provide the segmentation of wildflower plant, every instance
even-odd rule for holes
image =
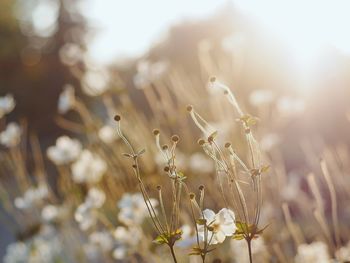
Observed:
[[[245,161],[236,154],[230,141],[224,144],[225,151],[220,147],[216,141],[218,133],[192,106],[188,106],[187,109],[192,119],[196,125],[202,132],[205,137],[198,140],[199,145],[203,148],[204,152],[213,159],[215,163],[216,173],[221,193],[226,207],[231,207],[236,211],[237,219],[236,223],[237,229],[232,238],[239,240],[245,239],[247,243],[250,262],[252,262],[251,241],[263,232],[264,228],[259,228],[260,215],[262,204],[262,197],[261,180],[262,174],[268,171],[269,166],[263,165],[259,146],[253,135],[251,127],[256,123],[256,118],[244,113],[240,107],[235,97],[229,88],[212,77],[209,82],[209,87],[222,90],[229,102],[233,107],[238,115],[237,121],[242,125],[249,151],[249,157],[250,161]],[[240,180],[239,171],[243,172],[244,176],[244,180]],[[228,191],[224,188],[223,179],[227,181]],[[248,191],[244,191],[242,185],[249,186]]]
[[[175,164],[176,156],[175,151],[180,138],[176,135],[171,136],[171,148],[167,145],[161,145],[160,140],[160,130],[154,130],[153,133],[155,137],[157,148],[161,153],[166,164],[164,170],[167,174],[171,183],[171,209],[169,217],[167,214],[163,200],[162,187],[157,185],[158,196],[161,213],[157,212],[143,182],[141,175],[139,161],[140,156],[145,153],[145,148],[137,152],[122,132],[121,127],[121,117],[118,115],[114,118],[117,123],[117,132],[130,151],[129,153],[124,153],[124,155],[132,160],[132,166],[134,174],[138,182],[138,185],[154,227],[158,235],[153,242],[160,245],[165,244],[169,247],[174,262],[177,262],[177,260],[174,249],[175,242],[181,238],[182,233],[179,221],[181,197],[184,184],[185,176],[180,172],[178,172]]]

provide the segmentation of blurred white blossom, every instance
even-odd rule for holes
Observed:
[[[347,245],[342,247],[337,250],[335,254],[338,261],[339,260],[341,262],[346,262],[350,261],[350,240]]]
[[[57,235],[57,231],[52,227],[46,225],[41,228],[39,232],[29,239],[24,242],[18,242],[8,245],[3,261],[5,263],[54,263],[59,261],[62,254],[62,246],[60,241]]]
[[[86,72],[82,78],[81,83],[82,81],[82,88],[84,93],[89,96],[99,96],[109,90],[109,87],[110,77],[107,71],[99,70],[100,71],[94,70],[90,70]]]
[[[130,252],[136,249],[138,244],[141,240],[142,236],[142,232],[138,226],[134,226],[128,227],[118,226],[115,230],[113,235],[117,243],[117,247],[114,249],[113,253],[113,257],[116,259],[120,260],[125,259]]]
[[[273,91],[272,90],[264,89],[258,89],[251,92],[251,93],[249,97],[250,104],[257,107],[262,106],[269,104],[273,102],[275,98],[275,95]]]
[[[13,147],[19,144],[21,137],[21,132],[22,132],[20,127],[17,123],[13,122],[12,122],[7,125],[5,130],[0,133],[0,143],[5,146],[9,148]]]
[[[331,260],[328,250],[328,248],[326,244],[320,241],[316,242],[314,242],[310,244],[302,244],[298,246],[297,250],[297,254],[295,258],[295,262],[298,263],[306,263],[304,262],[313,263],[329,263]]]
[[[99,137],[104,143],[109,144],[113,142],[119,138],[117,134],[115,129],[109,125],[104,125],[103,127],[99,129],[98,134]]]
[[[30,252],[30,248],[23,242],[15,242],[17,243],[13,243],[7,246],[6,251],[6,253],[3,259],[3,262],[6,263],[24,263],[28,261],[29,254]]]
[[[112,250],[114,243],[112,242],[114,242],[113,238],[111,234],[105,231],[100,231],[96,232],[93,232],[89,237],[89,242],[99,247],[103,252],[107,252]]]
[[[92,207],[97,208],[101,208],[104,203],[106,199],[106,197],[105,193],[101,190],[97,188],[94,187],[89,189],[85,202]]]
[[[14,99],[12,95],[10,94],[8,94],[0,98],[0,119],[5,115],[11,112],[14,108],[16,104]]]
[[[46,222],[50,222],[56,220],[59,215],[60,215],[61,209],[58,207],[54,205],[47,205],[45,206],[44,206],[41,212],[41,215],[42,219]]]
[[[208,240],[212,240],[210,244],[216,244],[224,242],[227,236],[232,236],[237,228],[235,224],[235,217],[234,212],[226,208],[222,208],[217,214],[208,208],[203,211],[204,218],[202,218],[206,220],[207,227],[208,226],[214,230],[208,232]],[[205,226],[201,224],[202,225],[197,225],[198,233],[199,236],[203,241],[205,236]]]
[[[68,84],[63,87],[63,91],[61,93],[59,97],[58,104],[58,109],[59,113],[64,114],[66,113],[74,107],[75,101],[75,94],[74,87],[71,85]]]
[[[214,167],[212,160],[209,158],[204,154],[200,152],[196,152],[191,155],[189,161],[189,166],[192,171],[196,172],[205,173],[209,173],[213,171]]]
[[[80,154],[82,149],[82,145],[81,144],[78,140],[69,138],[68,136],[60,136],[56,141],[56,145],[54,146],[50,146],[47,150],[47,157],[57,165],[61,165],[70,163],[74,161],[78,158]]]
[[[27,209],[31,208],[37,204],[41,203],[48,195],[49,193],[46,184],[42,184],[37,187],[33,187],[28,189],[23,195],[23,196],[15,198],[14,203],[15,207],[19,209]]]
[[[141,240],[142,234],[141,230],[136,226],[122,227],[124,226],[118,226],[115,230],[113,234],[116,241],[118,241],[118,243],[130,246],[134,246],[137,245],[140,240]]]
[[[117,260],[122,260],[126,258],[127,254],[127,247],[123,246],[118,246],[118,247],[114,249],[113,254],[113,258]]]
[[[148,212],[147,207],[142,196],[142,194],[138,193],[132,194],[126,193],[126,195],[125,193],[119,202],[118,201],[118,206],[120,210],[118,215],[118,219],[123,223],[127,225],[137,225],[141,224],[143,220],[147,217],[148,217]],[[158,201],[154,199],[150,199],[150,201],[154,207],[158,205]]]
[[[97,220],[94,210],[99,208],[102,207],[106,199],[105,193],[97,188],[90,188],[84,202],[78,206],[75,212],[74,217],[75,219],[79,224],[80,229],[84,231],[88,230],[90,228],[96,224]]]
[[[87,183],[91,184],[99,182],[102,178],[104,174],[107,170],[107,165],[105,161],[98,155],[93,153],[88,150],[83,150],[79,158],[76,162],[72,164],[72,168],[73,180],[78,183]]]

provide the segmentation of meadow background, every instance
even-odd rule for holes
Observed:
[[[0,0],[0,256],[4,262],[157,262],[172,262],[167,250],[151,242],[156,236],[139,192],[130,161],[125,157],[126,147],[118,136],[114,115],[121,114],[123,132],[138,150],[146,149],[140,162],[146,189],[154,200],[158,198],[156,186],[168,184],[163,170],[165,165],[157,149],[152,130],[158,128],[163,139],[171,145],[171,136],[176,134],[181,138],[176,147],[176,166],[186,177],[188,187],[195,193],[202,184],[205,188],[205,207],[217,212],[225,205],[220,193],[220,184],[215,171],[215,163],[196,142],[204,136],[193,122],[186,108],[190,104],[218,133],[217,141],[221,146],[230,141],[238,155],[247,161],[249,152],[235,111],[222,93],[212,88],[209,80],[212,76],[231,89],[243,111],[257,118],[252,127],[265,163],[271,168],[262,176],[263,202],[261,209],[261,225],[268,225],[253,251],[256,262],[350,262],[350,177],[349,147],[350,139],[350,41],[346,31],[347,22],[346,13],[350,6],[343,1],[310,2],[294,1],[283,6],[276,1],[268,1],[264,4],[252,1],[202,1],[129,1],[25,0]],[[194,256],[188,257],[187,253],[194,242],[194,232],[185,192],[179,223],[186,234],[178,248],[179,262],[201,262]],[[248,262],[241,242],[227,238],[223,245],[208,255],[208,262]]]

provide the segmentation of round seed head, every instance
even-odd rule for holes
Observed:
[[[179,136],[177,135],[173,135],[171,138],[172,141],[176,143],[179,141]]]
[[[205,144],[205,140],[201,138],[202,139],[200,139],[196,142],[201,146],[203,146]]]
[[[164,144],[162,147],[163,150],[167,150],[168,149],[168,145]]]
[[[230,142],[226,142],[225,144],[225,148],[229,148],[231,145],[231,143]]]
[[[199,188],[200,191],[203,191],[204,190],[204,186],[202,185],[200,185]]]
[[[212,82],[212,83],[216,81],[216,77],[215,76],[211,76],[213,77],[210,77],[209,81]]]
[[[165,166],[164,169],[165,172],[169,172],[170,169],[169,166]]]
[[[160,191],[161,190],[161,186],[159,185],[155,187],[158,189],[156,190]]]
[[[194,199],[195,198],[195,194],[194,193],[190,193],[189,196],[190,199]]]
[[[153,132],[154,135],[156,136],[160,134],[160,131],[158,129],[154,129]]]
[[[115,115],[114,118],[115,121],[119,122],[121,120],[121,116],[119,115]]]
[[[187,108],[186,108],[188,112],[191,112],[193,110],[193,106],[192,105],[188,105]]]

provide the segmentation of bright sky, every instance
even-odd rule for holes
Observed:
[[[328,45],[334,46],[345,52],[350,53],[350,36],[349,32],[350,20],[350,0],[267,0],[263,1],[259,0],[122,0],[88,0],[84,12],[93,21],[93,25],[99,29],[96,37],[89,46],[90,53],[93,58],[102,63],[112,61],[117,57],[124,57],[140,55],[162,36],[170,26],[185,19],[193,19],[202,18],[214,13],[228,1],[232,1],[244,12],[252,16],[259,24],[264,26],[269,31],[281,37],[301,59],[307,60],[315,56],[320,49]]]

